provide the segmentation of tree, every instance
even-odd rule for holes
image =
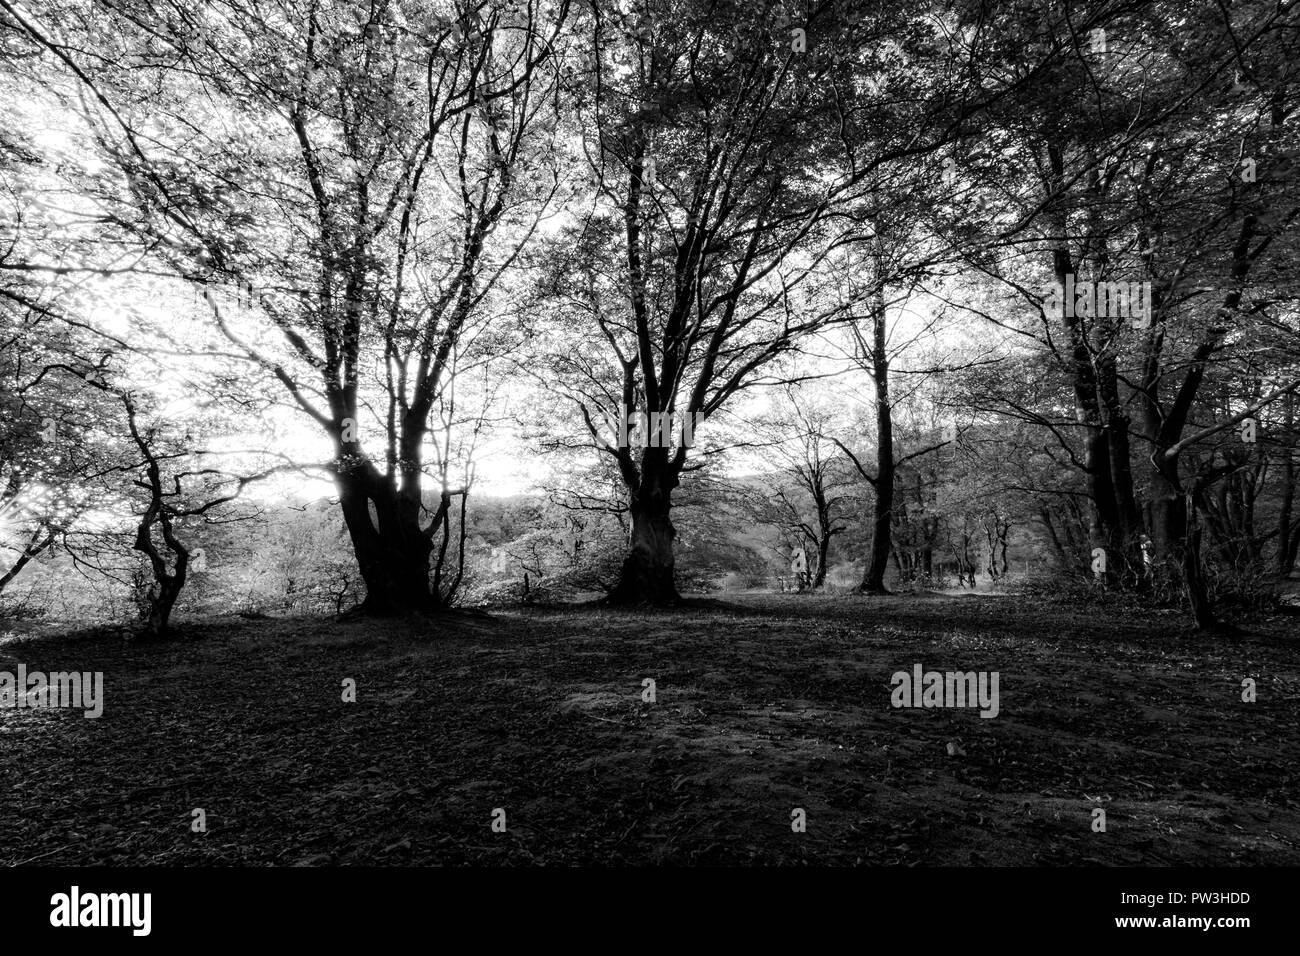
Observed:
[[[775,513],[775,521],[792,534],[800,545],[810,549],[809,588],[816,589],[825,583],[832,540],[850,528],[847,520],[850,502],[851,473],[846,460],[835,444],[832,434],[836,429],[835,416],[825,397],[803,396],[801,387],[788,385],[778,392],[780,400],[774,403],[771,420],[758,423],[759,435],[766,438],[764,458],[776,464],[779,470],[764,477],[775,486],[767,498]]]
[[[214,321],[253,369],[281,389],[329,437],[334,454],[330,469],[367,593],[362,609],[381,614],[444,607],[455,585],[434,587],[448,553],[439,545],[466,490],[441,484],[426,468],[431,420],[452,385],[454,361],[473,362],[463,346],[487,320],[493,294],[535,227],[554,191],[555,175],[545,156],[554,134],[547,118],[556,79],[555,41],[569,6],[466,4],[444,18],[415,3],[302,2],[267,8],[154,0],[123,11],[106,4],[73,21],[52,3],[30,16],[2,4],[31,40],[80,84],[87,106],[85,119],[120,179],[98,197],[124,232],[146,244],[171,270],[204,288]],[[86,51],[106,41],[118,52],[111,66]]]
[[[564,365],[568,379],[555,387],[578,403],[594,448],[615,460],[626,490],[632,525],[629,550],[613,600],[623,603],[671,603],[678,598],[674,577],[672,498],[688,465],[688,441],[614,440],[628,411],[707,422],[740,392],[754,387],[810,335],[846,319],[854,302],[818,293],[829,281],[826,267],[861,230],[843,211],[873,192],[882,192],[968,129],[969,120],[1008,92],[978,66],[952,72],[944,68],[969,53],[924,11],[884,10],[864,4],[817,5],[806,16],[764,15],[739,6],[681,2],[651,3],[627,13],[607,13],[601,4],[576,21],[595,52],[577,93],[581,129],[593,131],[587,151],[593,181],[590,211],[562,239],[567,255],[547,284],[551,302],[595,333]]]
[[[1297,387],[1287,382],[1222,422],[1187,431],[1204,412],[1202,386],[1250,354],[1234,350],[1254,337],[1251,327],[1279,290],[1268,276],[1268,261],[1285,248],[1298,208],[1284,197],[1293,173],[1284,161],[1293,69],[1280,46],[1293,28],[1293,11],[1265,4],[1218,8],[1100,5],[1081,22],[1051,12],[1020,24],[1029,44],[1070,42],[1056,64],[1054,82],[998,116],[988,135],[995,148],[963,157],[972,193],[1001,206],[986,228],[954,227],[948,233],[967,243],[969,264],[1013,288],[1035,314],[1037,328],[985,312],[986,318],[1015,333],[1033,335],[1069,383],[1072,422],[1057,408],[1012,410],[1053,430],[1084,478],[1090,503],[1090,545],[1107,553],[1107,581],[1133,580],[1145,588],[1163,570],[1181,577],[1198,625],[1213,626],[1198,540],[1188,537],[1189,510],[1227,470],[1187,474],[1180,461],[1191,444],[1210,438]],[[1016,266],[1022,255],[1048,274]],[[1269,287],[1253,303],[1249,284]]]

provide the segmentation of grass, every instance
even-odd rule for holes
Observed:
[[[1294,744],[1300,737],[1300,647],[1293,618],[1265,620],[1232,639],[1188,636],[1177,615],[1073,608],[1006,596],[843,597],[753,595],[651,613],[586,607],[515,608],[433,622],[212,619],[188,624],[181,641],[134,647],[107,633],[74,633],[0,644],[0,669],[103,671],[104,717],[59,710],[0,710],[0,864],[332,865],[529,864],[1294,864],[1300,861],[1300,802]],[[890,676],[917,663],[928,669],[1000,672],[1000,714],[983,720],[975,710],[892,708]],[[1257,702],[1241,701],[1243,678],[1257,681]],[[807,832],[791,832],[792,809],[806,811]],[[1092,831],[1095,807],[1106,810],[1106,833]],[[492,832],[495,808],[506,810],[506,833]],[[342,701],[344,679],[356,680],[356,703]],[[196,808],[205,812],[207,832],[191,831]],[[656,702],[642,700],[645,678],[655,680]]]

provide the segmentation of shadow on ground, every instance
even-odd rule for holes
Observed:
[[[83,864],[865,864],[1297,864],[1300,831],[1295,744],[1300,737],[1300,648],[1293,619],[1268,622],[1232,640],[1186,636],[1178,616],[1055,607],[1012,597],[921,598],[747,596],[725,604],[646,614],[589,608],[507,609],[488,620],[461,618],[442,624],[230,619],[191,624],[183,642],[125,647],[118,638],[80,634],[0,645],[0,669],[103,671],[106,707],[100,720],[58,710],[0,710],[0,863]],[[892,708],[890,675],[918,663],[927,669],[1000,672],[1000,714],[985,720],[974,710]],[[791,832],[792,809],[806,811],[807,832]],[[1258,701],[1242,702],[1244,678],[1257,681]],[[505,808],[506,833],[491,830],[494,808]],[[344,679],[356,680],[356,703],[342,701]],[[207,832],[191,832],[195,809],[205,811]],[[1106,833],[1092,830],[1096,807],[1106,811]],[[656,702],[642,700],[645,678],[655,680]]]

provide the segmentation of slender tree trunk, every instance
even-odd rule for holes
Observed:
[[[869,561],[864,577],[859,589],[862,593],[875,594],[887,594],[884,581],[890,553],[891,515],[893,507],[893,475],[891,467],[882,472],[876,486],[876,499],[873,517],[871,547]]]
[[[968,587],[974,588],[976,585],[976,575],[978,563],[971,554],[970,550],[971,542],[971,534],[963,527],[962,538],[962,558],[966,573],[966,582]]]
[[[1200,527],[1193,527],[1187,537],[1182,549],[1182,558],[1185,586],[1189,603],[1197,627],[1202,630],[1214,630],[1218,625],[1218,620],[1213,613],[1201,563],[1201,541],[1202,533]]]
[[[1051,255],[1055,279],[1065,293],[1061,318],[1070,348],[1069,374],[1072,380],[1076,419],[1085,430],[1083,465],[1093,506],[1089,532],[1091,547],[1103,547],[1108,553],[1106,580],[1113,582],[1124,557],[1137,543],[1129,523],[1136,523],[1137,514],[1128,459],[1128,441],[1126,420],[1119,412],[1114,366],[1103,356],[1099,362],[1086,326],[1074,312],[1072,296],[1076,267],[1065,240],[1070,230],[1064,209],[1056,213],[1053,227],[1060,238]],[[1065,189],[1065,155],[1059,146],[1049,144],[1048,151],[1053,194]]]
[[[139,482],[150,491],[149,503],[138,521],[133,548],[148,558],[153,577],[158,589],[151,597],[139,637],[143,640],[153,640],[168,636],[171,630],[170,620],[173,610],[187,579],[191,550],[175,535],[172,522],[174,513],[166,503],[160,464],[149,442],[137,427],[135,404],[130,394],[124,391],[121,396],[126,413],[129,432],[145,460],[146,482]],[[153,533],[155,525],[160,529],[163,546],[175,557],[174,568],[169,572],[166,559],[154,540]]]
[[[1297,549],[1300,545],[1300,537],[1293,522],[1293,516],[1296,486],[1296,468],[1295,464],[1296,446],[1294,438],[1294,393],[1287,393],[1284,398],[1284,420],[1286,437],[1283,444],[1282,481],[1282,496],[1278,520],[1277,573],[1284,579],[1290,576],[1295,564]]]
[[[818,547],[818,560],[815,575],[811,587],[815,589],[824,585],[827,571],[827,563],[831,536],[827,533],[827,529],[823,525]]]
[[[157,640],[168,636],[171,631],[170,618],[187,579],[190,555],[190,550],[174,536],[169,517],[164,513],[159,494],[161,483],[151,483],[156,496],[138,522],[133,548],[145,555],[149,562],[157,591],[151,594],[139,637],[143,640]],[[176,556],[174,570],[168,571],[166,560],[153,538],[153,530],[156,523],[161,526],[163,541],[170,552]],[[151,457],[148,469],[151,480],[159,477],[156,463]]]
[[[165,637],[171,632],[170,619],[176,603],[183,589],[185,578],[182,571],[177,574],[167,574],[157,581],[159,591],[152,598],[143,625],[143,638],[154,639]]]
[[[31,561],[52,545],[56,537],[56,532],[39,529],[33,535],[14,563],[0,577],[0,595],[4,590]]]
[[[877,470],[871,547],[868,565],[859,592],[871,594],[886,594],[884,579],[891,551],[891,533],[894,508],[896,469],[892,425],[892,410],[890,405],[886,310],[883,290],[876,295],[872,310],[873,338],[871,349],[872,374],[875,386],[877,437]]]

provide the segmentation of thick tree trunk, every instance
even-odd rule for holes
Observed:
[[[374,553],[355,548],[367,594],[360,607],[362,613],[375,616],[384,616],[431,612],[440,608],[441,602],[436,600],[429,586],[429,561],[426,553],[423,558],[405,549],[380,546]]]
[[[624,561],[618,583],[609,597],[610,603],[670,605],[681,601],[675,585],[673,542],[676,533],[670,518],[670,506],[667,501],[635,504],[632,510],[632,527],[629,552]]]
[[[1089,426],[1085,445],[1084,462],[1087,472],[1089,495],[1093,505],[1092,522],[1089,530],[1090,546],[1104,548],[1109,556],[1105,577],[1108,583],[1115,584],[1126,553],[1126,543],[1120,509],[1112,476],[1111,442],[1109,433],[1097,426]]]
[[[618,582],[608,599],[611,604],[634,605],[638,604],[671,605],[681,600],[675,584],[674,540],[676,532],[671,520],[671,493],[679,482],[663,448],[645,449],[636,489],[630,491],[629,507],[632,520],[629,552],[625,558]]]
[[[418,508],[402,507],[391,496],[380,493],[366,494],[365,477],[343,474],[338,477],[342,510],[359,570],[366,588],[366,596],[358,610],[366,615],[385,616],[428,612],[440,609],[441,603],[430,587],[430,571],[431,539],[419,527]]]

